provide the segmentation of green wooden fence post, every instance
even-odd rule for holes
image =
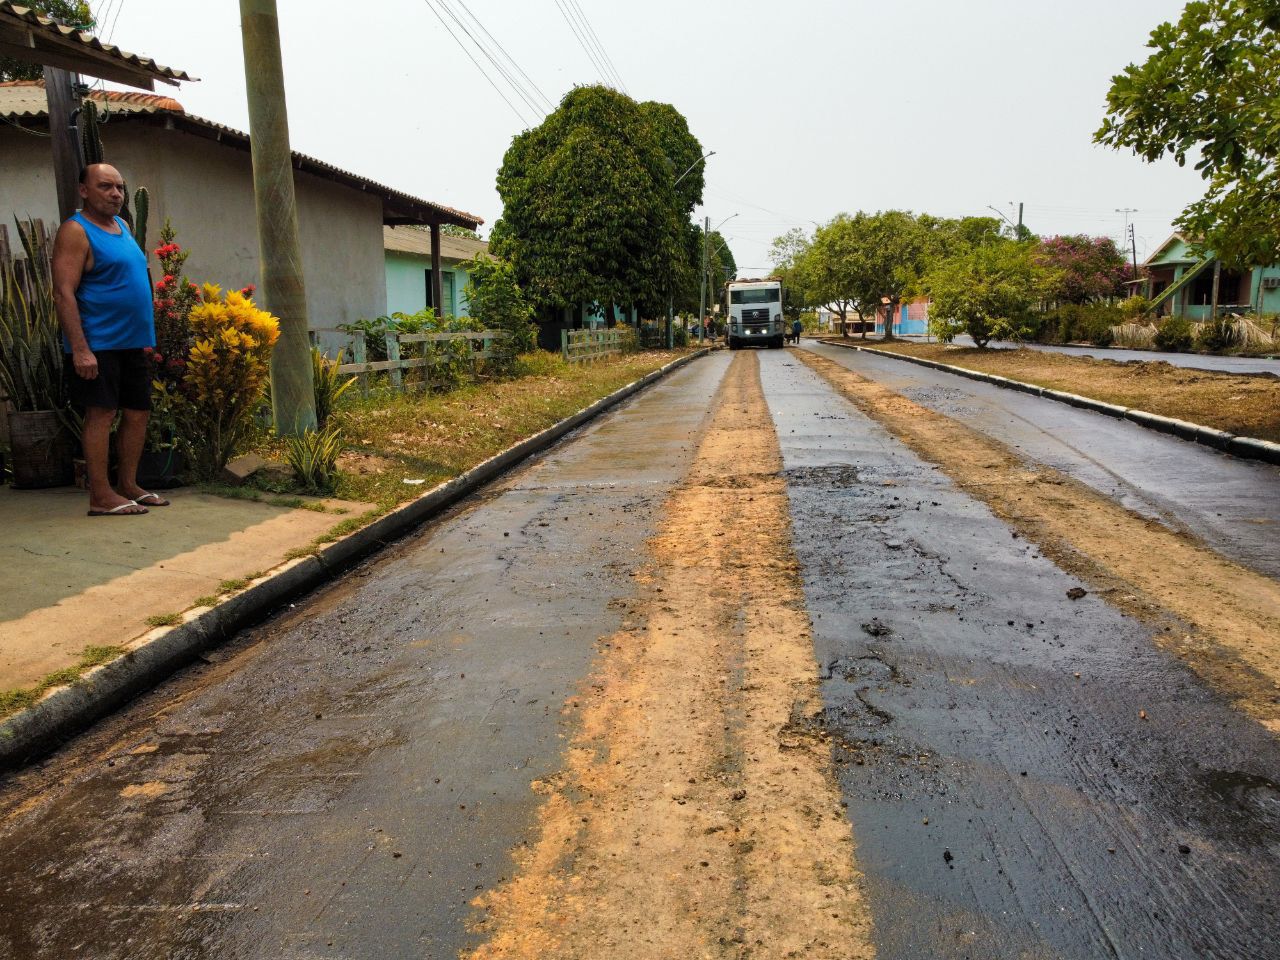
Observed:
[[[399,340],[397,334],[387,334],[385,338],[386,349],[388,360],[401,361]],[[393,388],[400,391],[403,387],[401,368],[397,366],[390,370],[390,380]]]

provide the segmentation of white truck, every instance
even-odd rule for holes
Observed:
[[[747,281],[734,280],[727,283],[724,294],[723,312],[729,349],[755,345],[781,349],[785,342],[785,323],[782,311],[782,284],[777,278]]]

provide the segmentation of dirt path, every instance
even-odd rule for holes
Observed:
[[[472,958],[745,957],[870,958],[871,920],[860,890],[851,834],[833,778],[830,746],[796,721],[820,710],[811,634],[794,557],[778,447],[760,386],[756,354],[739,354],[733,362],[689,476],[668,501],[665,519],[650,546],[651,563],[639,572],[623,630],[602,640],[595,672],[567,708],[579,724],[560,774],[534,785],[544,796],[535,840],[518,854],[515,878],[479,899],[485,941]]]
[[[966,492],[979,499],[1064,569],[1075,574],[1119,608],[1157,626],[1163,643],[1270,729],[1280,733],[1280,583],[1227,560],[1190,535],[1136,515],[1080,483],[1042,466],[1026,462],[1011,449],[951,418],[929,410],[829,360],[801,351],[797,356],[858,407],[920,455],[937,464]]]

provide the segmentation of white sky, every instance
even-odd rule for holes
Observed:
[[[793,0],[789,3],[653,0],[642,4],[578,0],[632,97],[674,103],[712,156],[708,161],[705,213],[715,222],[737,213],[724,229],[741,268],[766,267],[769,241],[792,226],[810,227],[842,211],[902,208],[948,216],[986,214],[991,204],[1016,219],[1009,202],[1026,202],[1025,223],[1037,233],[1123,234],[1121,207],[1133,207],[1140,260],[1165,238],[1179,209],[1204,191],[1198,175],[1169,161],[1154,165],[1092,144],[1112,74],[1145,57],[1144,42],[1155,24],[1178,17],[1182,0]],[[511,137],[525,126],[442,27],[427,0],[383,0],[379,4],[278,0],[293,148],[409,193],[479,214],[489,228],[502,211],[493,181]],[[228,0],[93,0],[104,38],[202,78],[173,93],[191,113],[248,130],[237,3]],[[598,82],[601,76],[567,25],[557,0],[446,0],[464,18],[463,1],[549,99],[556,101],[575,84]],[[535,118],[497,76],[502,91]]]

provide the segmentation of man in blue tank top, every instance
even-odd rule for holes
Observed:
[[[89,484],[89,516],[125,516],[145,514],[148,506],[167,506],[169,501],[138,486],[136,476],[151,405],[151,370],[144,350],[155,345],[153,303],[146,256],[119,215],[125,198],[125,184],[119,172],[107,163],[92,164],[82,172],[79,189],[83,208],[62,224],[55,239],[53,258],[54,299],[63,334],[69,395],[73,403],[84,408],[83,445]],[[117,437],[118,468],[116,489],[109,483],[108,458],[111,429],[117,411],[122,415]]]

